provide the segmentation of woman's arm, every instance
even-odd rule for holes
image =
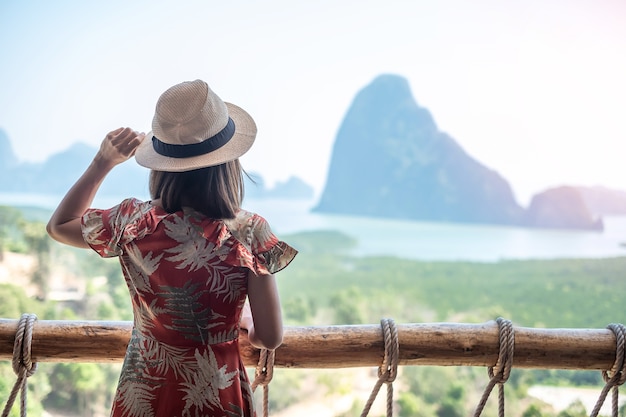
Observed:
[[[275,349],[282,343],[283,335],[282,313],[280,303],[277,287],[274,275],[270,275],[256,276],[251,270],[248,275],[248,297],[250,304],[250,309],[249,313],[245,308],[242,316],[241,327],[247,330],[250,343],[255,347],[269,349]]]
[[[108,133],[102,143],[98,152],[89,166],[83,174],[70,189],[60,203],[47,224],[46,230],[52,238],[62,243],[78,247],[87,248],[88,246],[83,239],[80,224],[82,215],[90,206],[100,185],[108,173],[117,165],[127,160],[134,155],[136,149],[144,138],[145,134],[136,132],[129,128],[119,128]]]

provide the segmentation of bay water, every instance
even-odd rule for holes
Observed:
[[[626,256],[626,216],[604,218],[605,230],[601,232],[593,231],[553,230],[494,225],[412,221],[316,213],[311,211],[317,201],[287,200],[249,200],[246,208],[259,213],[268,220],[274,231],[280,235],[311,230],[337,230],[358,240],[354,255],[379,255],[421,260],[471,261],[488,262],[510,259],[598,258]]]
[[[517,259],[600,258],[626,256],[626,216],[604,217],[605,228],[604,232],[537,229],[506,226],[396,220],[311,212],[317,200],[269,199],[246,199],[243,205],[245,209],[256,212],[266,218],[275,233],[281,238],[293,233],[320,230],[336,230],[355,238],[358,243],[351,253],[358,256],[390,256],[420,260],[429,260],[493,262],[500,260]],[[0,193],[0,205],[29,206],[54,209],[63,196],[38,194]],[[98,196],[94,202],[95,207],[108,208],[120,202],[121,197],[106,197]]]

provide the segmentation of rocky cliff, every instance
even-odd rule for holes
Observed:
[[[508,224],[520,224],[524,211],[515,200],[510,186],[504,178],[468,155],[454,139],[439,129],[429,111],[419,106],[413,97],[406,79],[393,75],[381,75],[357,94],[342,123],[335,141],[327,182],[315,211],[370,216],[436,221]]]
[[[595,217],[584,200],[580,187],[563,186],[550,189],[535,195],[532,199],[524,218],[524,225],[531,227],[562,229],[570,229],[603,230],[603,223],[601,218]]]

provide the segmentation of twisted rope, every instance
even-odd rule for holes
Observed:
[[[605,400],[609,390],[613,389],[612,402],[612,417],[618,417],[619,411],[619,386],[623,384],[626,380],[626,327],[621,324],[611,323],[606,327],[614,333],[616,340],[616,352],[614,364],[609,371],[602,371],[603,378],[606,383],[590,416],[591,417],[597,417],[598,414]]]
[[[504,417],[505,413],[504,406],[504,385],[509,378],[512,367],[514,351],[514,330],[511,321],[499,317],[496,321],[499,327],[499,352],[496,364],[492,367],[488,367],[488,373],[490,380],[485,390],[478,406],[474,414],[474,417],[480,416],[489,397],[493,388],[497,384],[499,387],[499,400],[498,413],[499,417]]]
[[[255,378],[251,386],[253,393],[259,384],[263,386],[263,416],[268,417],[269,413],[269,384],[273,377],[273,371],[275,355],[275,351],[273,350],[262,349],[260,353],[259,361],[255,370]]]
[[[31,351],[32,335],[34,324],[37,319],[36,315],[32,314],[23,314],[18,323],[14,344],[13,352],[12,367],[14,372],[17,376],[17,380],[12,390],[2,413],[2,417],[7,417],[12,408],[19,390],[20,393],[20,417],[26,417],[27,393],[27,378],[31,376],[36,372],[37,364],[32,362]]]
[[[380,389],[383,383],[387,384],[387,417],[393,416],[393,381],[396,379],[399,356],[399,345],[398,334],[395,322],[391,319],[382,319],[381,324],[383,335],[385,349],[383,361],[378,371],[378,379],[369,397],[362,413],[361,417],[367,416]]]

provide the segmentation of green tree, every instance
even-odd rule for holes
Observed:
[[[15,208],[6,206],[0,206],[0,263],[4,258],[4,251],[9,249],[13,246],[17,246],[15,241],[17,237],[18,224],[22,221],[22,216],[19,210]]]
[[[302,381],[305,375],[305,371],[301,370],[281,369],[275,371],[273,378],[269,387],[270,391],[269,400],[269,409],[275,411],[280,411],[298,402],[301,398],[300,392],[302,388]],[[258,410],[262,410],[262,393],[263,389],[259,386],[255,392],[255,402]],[[254,376],[254,372],[250,375]]]
[[[44,223],[23,221],[19,224],[28,247],[29,252],[35,255],[37,263],[34,271],[31,277],[31,282],[38,287],[41,299],[46,300],[49,286],[48,283],[51,267],[50,256],[51,240],[46,231]]]
[[[436,413],[438,417],[460,417],[464,415],[464,397],[465,389],[462,383],[458,382],[452,382],[449,386],[444,397],[441,401]]]
[[[579,399],[558,414],[558,417],[586,417],[587,413],[586,409],[583,403]]]
[[[429,417],[435,415],[435,408],[432,404],[428,404],[421,398],[410,392],[403,391],[398,395],[397,404],[399,409],[398,413],[398,417]]]
[[[43,306],[27,296],[23,288],[10,284],[0,284],[0,318],[9,318],[16,319],[20,318],[22,314],[27,312],[37,314],[41,312]]]
[[[367,315],[366,312],[366,300],[360,288],[355,286],[339,291],[330,298],[330,306],[334,313],[335,323],[348,325],[365,323]]]
[[[309,297],[302,295],[297,295],[296,297],[292,297],[286,300],[283,304],[283,308],[286,320],[292,321],[298,324],[304,324],[309,323],[312,318],[316,313],[315,303]]]
[[[531,404],[522,414],[521,417],[544,417],[544,415],[541,410],[539,406],[535,404]]]
[[[91,363],[59,363],[54,366],[50,375],[50,384],[56,388],[46,397],[45,405],[50,405],[56,408],[78,411],[82,415],[93,415],[95,411],[102,407],[106,397],[106,393],[102,388],[107,386],[107,374],[101,366]]]

